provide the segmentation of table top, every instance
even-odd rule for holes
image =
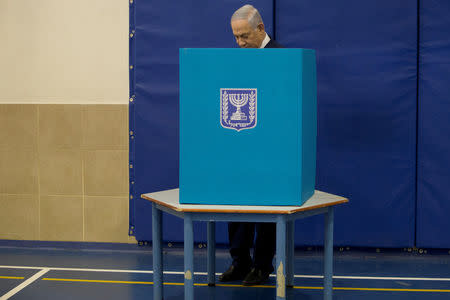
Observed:
[[[172,189],[163,191],[151,193],[141,195],[142,198],[180,212],[202,212],[206,213],[210,212],[219,213],[259,213],[282,214],[290,214],[302,211],[314,210],[315,209],[332,206],[348,202],[349,200],[343,197],[316,190],[313,196],[301,206],[250,206],[228,205],[216,205],[194,204],[179,204],[179,189]]]

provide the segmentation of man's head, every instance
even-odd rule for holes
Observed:
[[[242,48],[259,48],[266,35],[264,25],[261,16],[256,8],[251,5],[245,5],[240,8],[232,15],[231,20],[231,25],[233,33],[236,39],[237,44]]]

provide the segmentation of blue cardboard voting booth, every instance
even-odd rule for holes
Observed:
[[[282,205],[300,205],[313,195],[315,186],[317,117],[316,84],[316,64],[314,51],[306,49],[180,49],[180,204]]]

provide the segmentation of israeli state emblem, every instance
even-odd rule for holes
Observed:
[[[255,127],[257,122],[257,89],[249,89],[237,88],[231,89],[220,88],[220,106],[221,126],[228,129],[233,129],[238,131],[246,129],[250,129]]]

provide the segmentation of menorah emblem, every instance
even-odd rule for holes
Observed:
[[[230,119],[236,121],[243,121],[247,120],[247,116],[243,113],[241,111],[241,107],[246,105],[248,102],[248,98],[249,100],[248,94],[241,93],[239,94],[230,94],[229,97],[230,103],[237,108],[236,111],[232,115]]]
[[[256,110],[257,102],[257,89],[231,88],[233,89],[220,89],[221,121],[222,127],[239,131],[243,129],[248,129],[256,127],[257,112]],[[229,103],[237,109],[233,112],[230,108]]]

